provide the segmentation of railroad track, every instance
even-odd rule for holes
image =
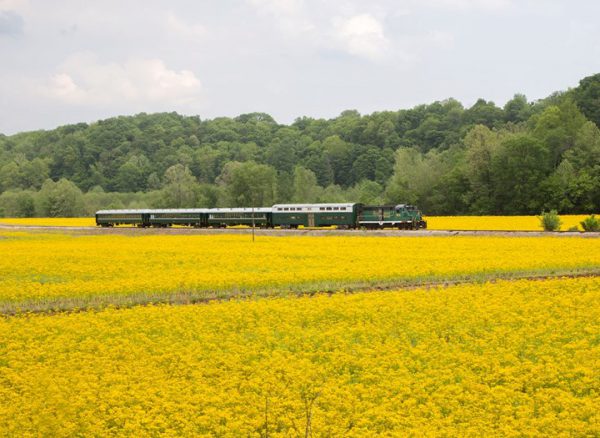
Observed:
[[[260,229],[256,228],[253,233],[257,236],[367,236],[390,237],[458,236],[473,236],[550,237],[599,238],[600,232],[571,232],[567,231],[551,232],[524,230],[519,231],[511,230],[399,230],[392,229],[374,230],[309,229]],[[0,229],[15,231],[29,231],[92,234],[157,235],[155,234],[167,235],[171,234],[210,235],[233,234],[248,235],[252,234],[252,228],[197,228],[181,227],[159,228],[143,228],[122,226],[109,228],[91,227],[23,225],[0,224]]]

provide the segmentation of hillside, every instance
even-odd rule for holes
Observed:
[[[280,201],[311,202],[321,201],[398,202],[417,203],[427,214],[532,214],[544,209],[556,209],[563,213],[584,213],[599,209],[600,193],[600,73],[582,80],[577,88],[532,103],[519,93],[502,108],[482,98],[468,109],[453,98],[405,110],[379,112],[364,116],[351,109],[330,120],[301,117],[290,125],[281,125],[266,113],[243,114],[237,117],[207,120],[170,113],[123,116],[86,124],[67,125],[50,131],[35,131],[0,137],[0,216],[65,216],[87,214],[104,207],[195,207],[267,205]]]

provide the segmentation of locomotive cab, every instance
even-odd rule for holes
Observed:
[[[416,229],[423,228],[423,229],[427,228],[427,222],[424,220],[421,212],[416,206],[408,204],[399,204],[395,206],[396,213],[403,218],[405,222],[408,221],[411,223],[411,228]]]

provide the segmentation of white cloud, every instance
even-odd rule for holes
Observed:
[[[299,35],[308,33],[316,30],[313,22],[308,17],[303,0],[247,0],[250,5],[261,15],[267,16],[275,20],[275,24],[286,34],[291,35]]]
[[[249,0],[250,4],[254,5],[258,9],[279,15],[296,15],[300,13],[304,5],[303,0]]]
[[[455,41],[454,35],[450,33],[437,30],[435,30],[430,32],[425,36],[425,40],[433,46],[441,48],[453,48]]]
[[[464,10],[471,10],[475,9],[482,10],[489,10],[494,11],[506,9],[512,6],[512,0],[426,0],[435,6],[449,7],[450,8]]]
[[[166,28],[167,32],[186,40],[193,42],[197,42],[202,40],[206,37],[207,32],[204,26],[197,24],[189,24],[184,21],[171,12],[167,15]]]
[[[175,71],[168,68],[162,60],[134,58],[122,64],[116,63],[100,63],[93,54],[78,54],[72,56],[63,63],[56,73],[46,81],[40,89],[42,95],[70,104],[87,105],[153,104],[179,107],[189,105],[198,100],[202,89],[200,81],[192,71],[186,70]]]
[[[29,4],[28,0],[0,0],[0,11],[22,11],[28,8]]]
[[[369,14],[361,14],[346,18],[337,17],[333,19],[333,38],[340,44],[342,49],[353,55],[364,57],[371,59],[379,59],[383,57],[389,49],[390,43],[388,39],[385,35],[383,26],[379,20]]]

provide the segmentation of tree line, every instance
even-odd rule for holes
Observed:
[[[258,113],[208,120],[171,113],[144,114],[117,117],[92,123],[70,125],[47,131],[26,132],[10,136],[0,135],[0,216],[65,216],[89,214],[100,208],[267,206],[277,202],[316,202],[415,203],[428,214],[532,214],[553,208],[562,213],[586,213],[599,210],[600,198],[600,74],[581,79],[578,87],[531,103],[519,93],[501,108],[483,98],[467,109],[454,98],[405,110],[377,112],[366,116],[351,109],[330,120],[301,117],[289,125],[278,124],[269,114]]]

